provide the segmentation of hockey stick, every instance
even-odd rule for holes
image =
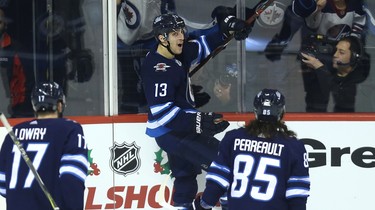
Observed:
[[[170,177],[171,173],[171,171],[165,178],[163,182],[160,186],[159,190],[156,195],[156,202],[157,202],[164,208],[170,210],[177,210],[177,208],[172,206],[168,203],[165,200],[165,191],[166,185]]]
[[[0,112],[0,119],[5,128],[7,129],[8,133],[16,146],[17,146],[20,151],[23,158],[29,168],[32,172],[39,185],[49,201],[51,205],[54,210],[58,210],[60,209],[57,205],[49,192],[46,187],[37,171],[31,161],[19,140],[16,136],[11,127],[7,119],[4,114]]]
[[[229,42],[234,38],[234,34],[231,34],[225,41],[224,39],[224,43],[218,47],[211,53],[205,58],[193,69],[189,72],[189,77],[193,76],[198,70],[210,60],[214,57],[224,49],[225,49]],[[267,7],[271,5],[271,3],[275,0],[262,0],[252,9],[255,11],[253,15],[249,17],[246,21],[247,25],[251,25],[256,19],[256,18],[260,16],[260,15]]]

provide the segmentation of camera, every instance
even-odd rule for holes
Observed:
[[[224,72],[220,74],[219,79],[219,84],[224,87],[228,87],[233,81],[235,81],[238,76],[238,70],[237,65],[233,63],[234,64],[227,65]]]
[[[226,74],[222,74],[221,76],[220,74],[219,80],[219,84],[224,87],[228,87],[231,82],[232,77],[230,75]]]
[[[307,39],[307,43],[303,44],[301,48],[301,52],[317,58],[320,59],[324,59],[328,56],[332,56],[334,52],[336,41],[330,39],[323,35],[315,34],[311,34]],[[300,60],[302,59],[302,55],[298,55]]]

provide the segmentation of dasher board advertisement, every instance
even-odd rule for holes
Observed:
[[[173,179],[170,175],[166,153],[159,148],[153,138],[148,137],[145,133],[145,123],[107,123],[103,124],[82,124],[89,150],[89,158],[90,166],[86,182],[85,203],[85,209],[168,209],[161,207],[171,203],[171,195],[173,188]],[[375,206],[372,189],[375,189],[375,146],[375,122],[369,121],[287,121],[289,128],[297,133],[299,139],[304,142],[309,156],[311,187],[310,195],[306,209],[337,210],[367,209],[371,206]],[[238,128],[243,122],[232,121],[227,130]],[[204,189],[204,172],[199,178],[199,193]],[[166,201],[161,205],[159,194],[160,185],[165,185],[165,191],[161,198]],[[6,134],[5,127],[0,127],[0,145]],[[0,209],[6,209],[5,199],[0,197]],[[221,139],[223,134],[216,136]]]

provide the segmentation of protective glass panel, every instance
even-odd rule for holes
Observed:
[[[323,10],[322,18],[313,19],[307,15],[316,10],[298,6],[292,11],[291,0],[279,0],[274,2],[263,11],[253,24],[252,31],[246,40],[240,44],[233,39],[225,49],[208,62],[196,73],[191,77],[193,89],[208,93],[211,98],[207,103],[207,98],[200,101],[202,95],[196,95],[196,101],[206,104],[198,108],[203,111],[238,112],[245,112],[252,111],[252,104],[255,94],[264,88],[270,88],[279,89],[287,98],[287,112],[371,112],[375,111],[374,103],[375,99],[372,89],[374,82],[370,67],[359,67],[355,64],[349,63],[360,75],[343,78],[337,75],[332,63],[338,39],[356,30],[358,24],[363,26],[362,37],[364,50],[358,53],[358,60],[372,60],[374,52],[375,38],[375,23],[373,13],[375,5],[372,1],[365,1],[365,8],[358,6],[356,1],[349,1],[342,9],[342,4],[335,5],[337,14],[329,13]],[[208,28],[212,26],[211,12],[219,5],[230,7],[234,7],[236,3],[240,3],[238,14],[244,14],[240,17],[250,17],[249,9],[254,8],[259,1],[254,0],[238,1],[222,1],[218,0],[206,1],[193,0],[185,1],[143,1],[127,0],[119,3],[118,9],[119,49],[118,59],[119,69],[119,113],[132,113],[147,112],[147,104],[142,92],[142,86],[139,76],[139,69],[145,55],[155,41],[152,34],[152,19],[160,13],[175,12],[184,19],[190,32],[200,29]],[[331,71],[330,76],[319,79],[316,71],[307,68],[301,61],[300,51],[312,53]],[[342,67],[349,64],[336,60]],[[328,2],[324,7],[333,7]],[[333,20],[333,24],[329,25],[329,20]],[[314,36],[320,33],[323,37]],[[343,20],[336,16],[344,16]],[[241,46],[246,48],[241,52]]]
[[[28,1],[18,0],[11,1],[1,1],[2,12],[0,12],[1,21],[0,28],[2,37],[1,42],[1,75],[3,88],[1,88],[0,95],[1,100],[0,109],[10,117],[32,117],[33,113],[30,101],[30,92],[36,82],[53,81],[63,86],[67,99],[67,105],[64,115],[104,115],[103,100],[103,69],[102,2],[98,0],[32,0]]]

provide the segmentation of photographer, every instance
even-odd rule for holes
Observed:
[[[336,50],[333,55],[332,62],[332,68],[328,67],[320,60],[311,54],[301,53],[303,63],[308,67],[312,69],[311,74],[315,74],[311,78],[315,79],[310,81],[316,84],[310,84],[310,87],[316,87],[312,91],[317,102],[320,102],[318,108],[326,112],[330,94],[332,93],[334,101],[334,112],[355,112],[355,100],[357,85],[365,80],[368,76],[370,68],[369,55],[365,52],[359,39],[353,36],[341,38],[336,45]]]
[[[207,84],[208,93],[211,97],[209,103],[201,108],[201,110],[213,110],[217,112],[234,112],[238,111],[237,100],[237,87],[238,69],[236,64],[232,63],[225,66],[225,70],[220,73],[212,80],[209,80]]]
[[[279,33],[275,34],[271,41],[267,45],[265,49],[265,55],[267,59],[273,62],[280,60],[282,54],[295,34],[300,30],[301,38],[301,49],[305,52],[305,46],[310,43],[305,42],[310,35],[323,35],[336,42],[341,38],[350,35],[358,37],[364,40],[366,33],[365,29],[366,15],[363,9],[363,0],[293,0],[291,4],[285,12],[284,21]],[[306,107],[306,112],[327,112],[327,104],[329,99],[322,96],[321,91],[316,89],[316,75],[302,63],[302,77],[304,86]],[[332,66],[332,61],[319,57],[321,62],[328,66]],[[326,56],[326,58],[331,58],[331,56]],[[319,54],[325,55],[323,52]]]

